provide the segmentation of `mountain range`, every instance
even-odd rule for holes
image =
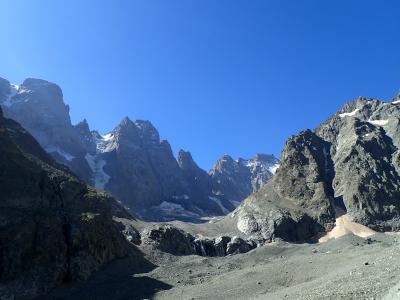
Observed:
[[[279,161],[273,155],[259,154],[251,159],[235,159],[225,154],[208,173],[197,165],[189,152],[180,150],[176,159],[168,142],[160,139],[159,133],[149,121],[123,119],[115,129],[104,135],[90,129],[86,120],[72,126],[68,106],[64,104],[62,92],[58,86],[43,80],[29,79],[17,86],[2,78],[0,87],[0,299],[147,299],[157,295],[165,299],[203,295],[206,300],[222,286],[231,287],[219,295],[247,299],[256,292],[263,299],[324,299],[333,295],[346,299],[364,299],[385,293],[391,288],[390,295],[398,295],[398,288],[393,289],[395,274],[400,274],[396,262],[398,243],[395,237],[400,232],[400,95],[388,102],[362,97],[347,104],[324,123],[312,130],[308,129],[288,138]],[[350,237],[348,241],[339,237],[352,233],[366,239]],[[262,280],[269,281],[269,286],[263,286]],[[359,255],[369,260],[359,262]],[[348,286],[352,289],[343,291],[342,286]],[[357,265],[350,269],[347,262]],[[328,241],[337,237],[338,243]]]
[[[6,117],[17,121],[32,134],[44,149],[57,161],[65,165],[84,181],[97,188],[106,190],[112,194],[137,216],[145,220],[161,221],[178,219],[196,221],[204,217],[225,215],[237,207],[241,201],[264,185],[272,176],[280,162],[272,155],[258,154],[255,158],[247,160],[242,159],[234,160],[227,155],[218,160],[210,172],[206,172],[197,166],[190,153],[180,149],[177,160],[174,156],[169,141],[161,140],[157,129],[148,121],[139,120],[133,121],[126,116],[110,133],[102,135],[98,132],[90,129],[88,122],[84,120],[76,125],[72,125],[69,113],[69,106],[64,103],[62,90],[56,84],[38,79],[27,79],[20,85],[12,85],[5,79],[0,79],[0,103]]]

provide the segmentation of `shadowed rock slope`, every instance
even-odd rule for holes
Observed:
[[[127,255],[130,247],[112,218],[113,213],[124,217],[128,216],[115,200],[103,193],[99,193],[81,182],[64,167],[55,163],[39,145],[33,137],[18,124],[12,120],[4,119],[0,109],[0,276],[0,299],[10,299],[28,297],[43,293],[60,284],[85,279],[107,262]]]

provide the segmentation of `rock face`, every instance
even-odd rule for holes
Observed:
[[[314,131],[307,130],[287,140],[281,159],[281,165],[275,177],[258,192],[249,197],[232,215],[237,221],[238,229],[248,234],[253,234],[267,240],[282,238],[289,241],[305,241],[315,238],[318,234],[330,229],[334,223],[335,211],[344,210],[352,220],[378,231],[400,230],[400,214],[399,189],[400,185],[399,168],[399,153],[400,137],[399,133],[400,101],[399,97],[388,103],[372,99],[360,98],[348,104],[331,118]]]
[[[245,253],[257,247],[257,242],[250,240],[245,240],[239,237],[222,236],[215,238],[196,238],[190,234],[170,225],[158,225],[145,229],[141,234],[142,240],[142,244],[151,244],[155,249],[175,255],[192,255],[209,256],[213,257],[218,256],[222,257],[228,255],[232,255],[241,253]]]
[[[162,251],[175,255],[186,255],[195,254],[193,245],[194,237],[187,233],[175,227],[168,225],[161,225],[146,229],[142,234],[142,243],[153,243],[154,247]]]
[[[113,221],[112,216],[113,207],[120,206],[115,200],[105,194],[97,192],[80,181],[66,168],[54,161],[40,146],[32,136],[17,123],[11,120],[4,119],[0,110],[0,243],[0,299],[9,299],[29,297],[41,294],[62,283],[85,279],[104,264],[116,258],[126,256],[130,246]],[[53,93],[59,93],[56,88]]]
[[[57,85],[40,79],[27,79],[20,86],[10,84],[7,80],[0,79],[0,104],[3,108],[6,116],[17,121],[33,135],[44,149],[58,162],[65,165],[86,182],[93,186],[110,192],[135,214],[145,220],[160,221],[176,220],[194,221],[206,216],[226,215],[236,207],[240,202],[267,182],[276,168],[278,162],[273,156],[257,155],[256,159],[232,161],[232,166],[225,162],[225,158],[221,159],[209,174],[197,166],[190,153],[181,150],[176,160],[168,141],[160,139],[159,133],[149,121],[124,119],[117,127],[108,134],[102,135],[95,131],[91,131],[86,119],[76,125],[71,124],[68,106],[64,104],[62,91]]]
[[[232,203],[235,207],[239,205],[244,198],[257,191],[272,177],[279,165],[279,161],[273,155],[257,154],[255,158],[247,160],[240,158],[236,161],[228,155],[224,155],[220,160],[218,160],[213,168],[210,172],[212,178],[213,192],[221,198]]]
[[[90,183],[90,170],[88,164],[84,158],[86,153],[93,149],[87,147],[86,136],[80,135],[81,131],[72,126],[69,114],[69,106],[64,104],[62,91],[57,85],[40,79],[27,79],[20,85],[12,85],[7,81],[3,79],[0,85],[0,101],[6,117],[15,120],[31,133],[44,149],[54,157],[58,161],[66,165],[81,178]]]

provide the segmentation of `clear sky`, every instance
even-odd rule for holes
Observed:
[[[0,5],[0,76],[19,84],[26,77],[42,78],[59,84],[63,88],[65,101],[71,106],[71,116],[74,123],[86,117],[92,128],[104,133],[114,128],[125,115],[133,119],[148,119],[156,126],[162,137],[169,140],[175,152],[180,148],[190,151],[200,166],[209,169],[216,159],[226,153],[235,157],[252,157],[258,152],[280,154],[287,137],[307,128],[315,128],[346,102],[361,95],[387,100],[394,96],[400,87],[400,1],[345,0],[341,1],[255,0],[180,0],[105,1],[69,0],[1,0]]]

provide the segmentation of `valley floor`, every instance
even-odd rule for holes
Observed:
[[[46,299],[194,299],[364,299],[400,299],[400,238],[377,233],[366,240],[350,234],[321,244],[298,244],[276,243],[261,247],[244,254],[222,257],[174,256],[149,250],[142,262],[138,263],[137,259],[128,259],[116,261],[95,275],[88,281],[77,286],[59,288],[51,293]]]

